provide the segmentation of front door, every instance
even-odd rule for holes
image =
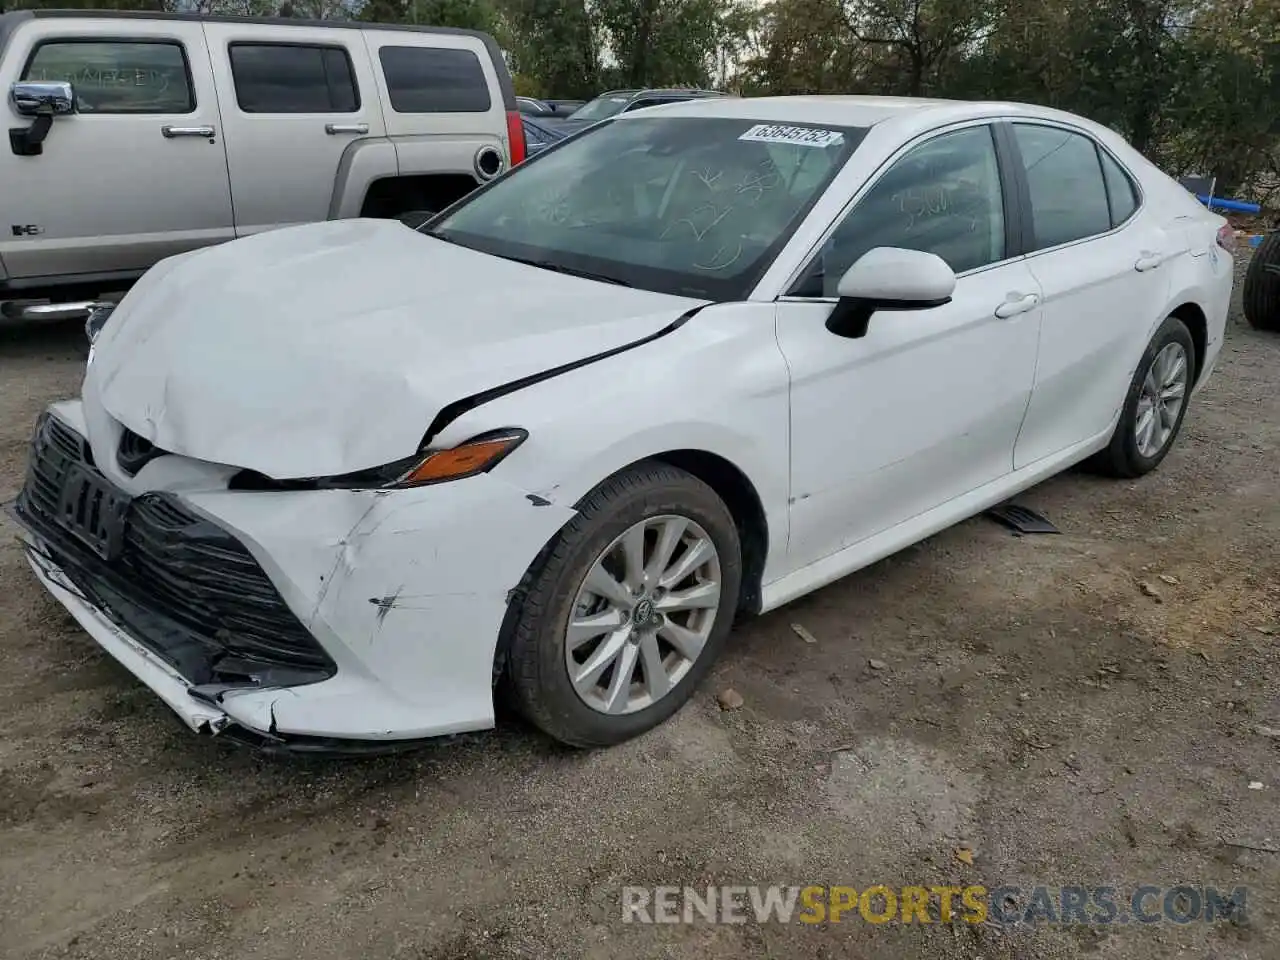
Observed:
[[[31,21],[5,50],[0,82],[5,98],[16,80],[72,82],[79,112],[56,117],[38,156],[16,156],[7,138],[0,142],[0,216],[0,255],[12,279],[59,278],[142,271],[167,256],[233,237],[231,200],[218,106],[201,24],[190,21],[48,19]],[[24,128],[33,123],[6,104],[6,128]]]
[[[941,134],[909,150],[895,162],[839,224],[791,294],[778,304],[776,334],[791,371],[791,524],[789,566],[796,570],[1012,472],[1012,451],[1031,391],[1038,342],[1039,287],[1022,259],[1008,258],[1002,186],[991,127],[978,124]],[[845,270],[866,251],[887,245],[937,253],[959,274],[951,303],[929,309],[876,312],[862,337],[848,339],[829,332],[824,325],[834,305],[835,287]]]
[[[243,236],[278,227],[326,220],[342,158],[356,141],[386,135],[374,74],[359,30],[336,27],[274,26],[249,23],[211,22],[205,25],[215,75],[226,94],[223,107],[237,236]]]

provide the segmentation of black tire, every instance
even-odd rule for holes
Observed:
[[[686,702],[715,661],[731,629],[741,587],[742,564],[739,537],[732,515],[713,489],[691,474],[662,463],[650,461],[633,466],[602,483],[578,504],[579,513],[547,545],[525,575],[511,602],[518,604],[510,634],[502,686],[506,698],[521,715],[552,738],[574,747],[608,746],[628,740],[664,722]],[[705,645],[687,673],[665,696],[646,708],[630,714],[607,715],[590,708],[576,693],[566,668],[564,648],[566,629],[579,586],[600,553],[633,524],[662,514],[678,514],[696,522],[707,532],[720,557],[721,603]]]
[[[1117,426],[1108,447],[1092,458],[1087,464],[1099,473],[1118,478],[1136,478],[1148,473],[1157,467],[1172,448],[1179,434],[1189,404],[1196,366],[1196,350],[1193,338],[1185,324],[1178,317],[1170,316],[1163,323],[1151,340],[1132,378]],[[1188,366],[1186,392],[1171,433],[1164,445],[1154,456],[1146,457],[1139,451],[1135,434],[1137,411],[1143,381],[1156,357],[1168,344],[1178,342],[1186,352]]]
[[[1280,333],[1280,230],[1265,237],[1254,253],[1243,284],[1242,299],[1244,315],[1254,329]]]

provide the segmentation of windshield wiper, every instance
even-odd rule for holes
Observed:
[[[634,286],[621,279],[612,276],[604,275],[574,268],[550,261],[522,258],[509,256],[505,259],[533,266],[550,271],[613,284],[628,287]]]

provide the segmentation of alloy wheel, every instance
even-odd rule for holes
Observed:
[[[642,710],[661,700],[684,679],[703,650],[719,613],[722,581],[719,555],[710,536],[697,522],[677,515],[662,515],[645,519],[629,527],[595,558],[577,591],[565,637],[565,662],[573,688],[585,705],[603,714],[624,715]]]
[[[1182,343],[1170,342],[1156,355],[1143,380],[1136,411],[1134,434],[1138,452],[1147,459],[1155,458],[1168,443],[1177,425],[1179,415],[1185,399],[1188,381],[1188,357]]]

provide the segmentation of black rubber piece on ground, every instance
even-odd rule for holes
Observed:
[[[1089,460],[1087,466],[1099,473],[1118,478],[1137,478],[1155,469],[1175,444],[1185,417],[1194,383],[1192,377],[1196,364],[1196,350],[1193,338],[1185,324],[1177,316],[1169,316],[1151,339],[1133,376],[1116,429],[1108,446]],[[1186,391],[1174,428],[1163,448],[1150,458],[1139,453],[1135,432],[1138,404],[1144,379],[1157,354],[1171,342],[1179,342],[1186,352],[1188,371]]]
[[[1254,253],[1243,284],[1242,299],[1244,313],[1250,325],[1256,329],[1273,332],[1280,332],[1280,231],[1275,231],[1265,237]]]
[[[1042,514],[1030,508],[1015,503],[1003,503],[986,511],[986,516],[1019,534],[1061,534],[1060,530]]]
[[[539,554],[511,597],[517,605],[501,684],[502,692],[520,714],[554,739],[575,747],[608,746],[628,740],[664,722],[684,704],[711,667],[727,639],[738,604],[742,567],[738,530],[730,512],[712,488],[687,472],[659,462],[649,461],[635,465],[603,482],[577,504],[579,512]],[[681,515],[697,522],[710,535],[719,555],[721,570],[721,610],[702,652],[681,682],[657,703],[631,714],[610,717],[587,706],[574,690],[565,663],[565,633],[578,587],[599,554],[628,528],[642,519],[665,514]]]

